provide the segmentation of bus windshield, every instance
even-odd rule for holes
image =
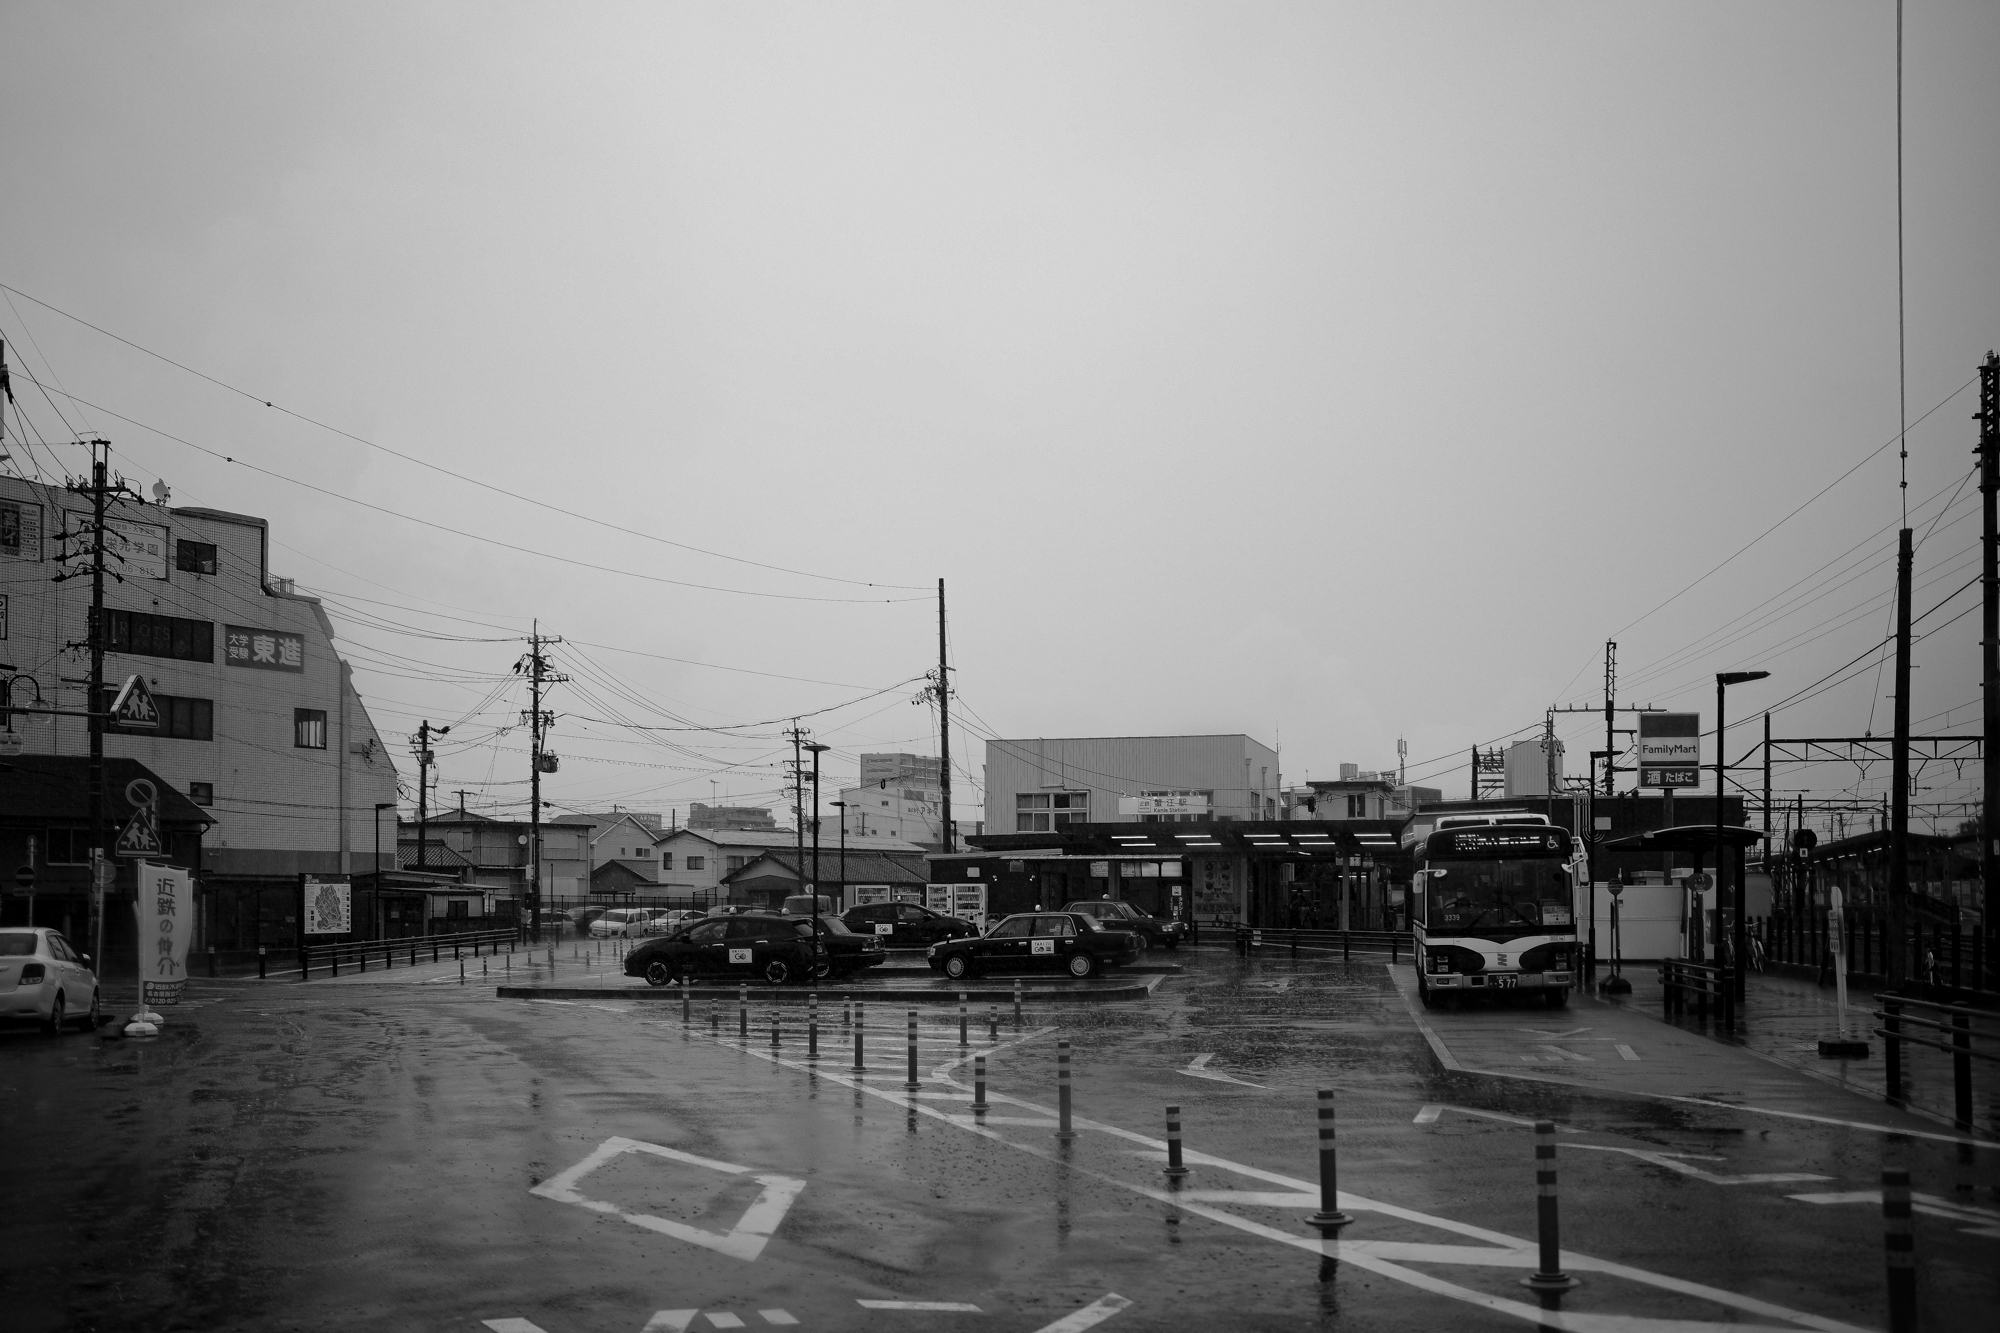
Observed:
[[[1429,868],[1427,923],[1432,929],[1455,933],[1500,930],[1571,929],[1571,890],[1569,876],[1560,862],[1543,859],[1457,860]]]

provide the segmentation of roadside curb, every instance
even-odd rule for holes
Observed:
[[[963,993],[969,1002],[1011,1004],[1015,995],[1011,984],[1004,988],[972,984],[960,986],[946,982],[928,987],[873,988],[862,986],[825,985],[814,991],[803,985],[751,986],[752,1001],[760,1005],[775,1003],[805,1004],[808,996],[852,998],[863,1002],[884,1001],[955,1004]],[[1021,994],[1024,1003],[1099,1003],[1147,999],[1166,977],[1153,977],[1145,981],[1076,986],[1022,985]],[[589,987],[550,985],[497,986],[494,993],[501,998],[546,999],[626,999],[673,1003],[681,998],[679,987]],[[739,992],[736,986],[692,986],[687,993],[693,999],[737,999]]]

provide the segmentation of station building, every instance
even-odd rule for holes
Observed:
[[[1079,824],[1210,822],[1279,819],[1281,782],[1277,752],[1244,734],[1192,736],[996,739],[985,743],[985,828],[988,834],[1048,832]]]

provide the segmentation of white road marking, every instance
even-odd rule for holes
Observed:
[[[641,1333],[686,1333],[693,1320],[700,1312],[696,1309],[683,1309],[681,1310],[660,1310],[655,1312],[644,1327]]]
[[[1543,1044],[1542,1049],[1552,1052],[1558,1062],[1564,1059],[1580,1062],[1593,1062],[1589,1057],[1573,1052],[1561,1047],[1550,1044]]]
[[[1070,1160],[1053,1145],[1011,1139],[974,1119],[931,1107],[834,1071],[727,1041],[716,1044],[876,1097],[1091,1179],[1278,1244],[1327,1258],[1339,1259],[1414,1288],[1508,1316],[1532,1325],[1579,1333],[1743,1333],[1762,1327],[1731,1320],[1692,1320],[1544,1309],[1526,1301],[1469,1288],[1372,1253],[1366,1243],[1304,1237],[1207,1204],[1185,1200],[1166,1188],[1130,1181]],[[1822,1333],[1865,1333],[1857,1326],[1727,1290],[1583,1254],[1563,1252],[1564,1267],[1601,1273]],[[1345,1211],[1364,1210],[1486,1242],[1486,1246],[1437,1247],[1463,1256],[1448,1261],[1524,1267],[1537,1263],[1533,1241],[1468,1223],[1341,1191],[1336,1205]],[[1215,1168],[1303,1193],[1318,1189],[1312,1182],[1205,1154],[1185,1153],[1187,1164]],[[1072,1126],[1164,1152],[1166,1142],[1107,1123],[1076,1116]],[[989,1099],[1049,1115],[1049,1108],[989,1091]]]
[[[752,1168],[724,1163],[640,1141],[614,1136],[573,1166],[530,1190],[531,1194],[619,1217],[633,1224],[746,1261],[757,1258],[807,1182],[775,1174],[752,1174]],[[730,1175],[747,1175],[765,1188],[728,1233],[719,1233],[672,1220],[627,1211],[613,1203],[589,1198],[576,1188],[584,1177],[617,1157],[630,1152],[645,1153]]]
[[[768,1324],[790,1326],[796,1325],[800,1322],[785,1310],[779,1309],[772,1310],[760,1310],[759,1314]]]
[[[511,1317],[506,1318],[482,1321],[483,1325],[497,1333],[545,1333],[535,1323],[523,1318]],[[684,1330],[674,1330],[674,1333],[684,1333]]]
[[[1553,1038],[1563,1038],[1574,1037],[1595,1030],[1590,1027],[1581,1027],[1561,1032],[1556,1032],[1526,1027],[1520,1027],[1515,1030]]]
[[[1207,1068],[1208,1062],[1215,1057],[1213,1052],[1196,1055],[1187,1066],[1177,1071],[1182,1074],[1211,1081],[1227,1083],[1259,1090],[1270,1090],[1268,1087],[1230,1076]]]
[[[1615,1049],[1624,1060],[1631,1061],[1640,1061],[1639,1057],[1629,1044],[1616,1044]]]
[[[857,1304],[863,1308],[880,1310],[984,1313],[977,1305],[965,1303],[924,1301],[878,1300],[858,1299]]]
[[[1726,1186],[1766,1183],[1790,1183],[1832,1179],[1827,1176],[1808,1173],[1755,1173],[1739,1175],[1719,1175],[1701,1169],[1679,1159],[1697,1155],[1663,1152],[1593,1144],[1571,1144],[1571,1149],[1602,1151],[1627,1155],[1715,1185]],[[1703,1155],[1705,1160],[1724,1160],[1720,1158]]]
[[[708,1312],[705,1317],[716,1329],[735,1329],[744,1327],[744,1322],[735,1314],[726,1311]]]
[[[1132,1305],[1133,1301],[1111,1292],[1090,1305],[1040,1328],[1036,1333],[1082,1333]]]
[[[1433,1104],[1427,1104],[1418,1111],[1413,1120],[1417,1124],[1428,1124],[1436,1122],[1444,1109],[1443,1105]]]
[[[1934,1195],[1912,1192],[1911,1197],[1913,1211],[1969,1225],[1960,1226],[1962,1231],[1975,1236],[2000,1238],[2000,1212],[1965,1205]],[[1852,1203],[1879,1205],[1881,1197],[1879,1189],[1830,1193],[1795,1194],[1786,1196],[1792,1200],[1822,1205]]]
[[[1180,1197],[1198,1202],[1227,1203],[1245,1206],[1317,1209],[1321,1201],[1317,1193],[1220,1190],[1183,1190],[1178,1192]]]

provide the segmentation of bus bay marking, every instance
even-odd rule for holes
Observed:
[[[621,1218],[632,1224],[745,1261],[755,1261],[807,1182],[775,1174],[753,1174],[752,1168],[725,1163],[633,1139],[613,1135],[583,1159],[552,1178],[530,1189],[531,1194]],[[586,1176],[625,1153],[643,1153],[732,1176],[748,1176],[764,1188],[728,1233],[717,1232],[656,1216],[630,1212],[613,1203],[588,1197],[576,1187]]]

